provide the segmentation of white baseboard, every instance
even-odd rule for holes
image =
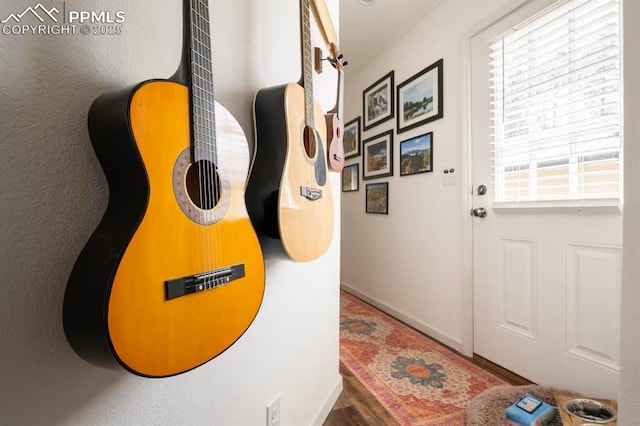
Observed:
[[[464,353],[464,346],[463,342],[426,324],[411,316],[404,313],[393,307],[358,290],[341,281],[341,288],[347,292],[361,299],[384,312],[418,330],[449,347],[461,353]]]
[[[339,377],[335,384],[333,388],[316,414],[310,424],[314,426],[321,426],[327,418],[340,395],[343,389],[343,381],[342,376],[339,375]]]

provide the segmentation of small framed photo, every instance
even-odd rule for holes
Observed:
[[[380,183],[366,184],[366,213],[381,214],[388,214],[388,182],[384,182]]]
[[[365,131],[381,123],[394,117],[394,71],[391,71],[379,80],[374,83],[363,91],[363,127]]]
[[[360,155],[360,116],[344,124],[343,139],[343,143],[345,159],[356,157]]]
[[[417,73],[402,83],[397,87],[397,103],[398,107],[397,120],[397,132],[400,133],[443,117],[443,60],[441,59]]]
[[[359,190],[359,163],[349,165],[343,167],[342,174],[342,192],[350,192]]]
[[[363,180],[374,179],[393,175],[393,130],[389,130],[363,141]]]
[[[433,171],[433,131],[425,134],[408,139],[400,142],[400,176],[403,176]]]

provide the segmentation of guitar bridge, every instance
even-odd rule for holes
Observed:
[[[230,266],[213,270],[190,276],[165,281],[166,300],[170,300],[193,293],[209,290],[225,285],[233,281],[245,277],[245,270],[244,263]]]
[[[300,189],[300,195],[312,201],[318,200],[318,199],[322,198],[322,190],[320,189],[313,188],[301,186]]]

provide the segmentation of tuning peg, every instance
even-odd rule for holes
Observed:
[[[344,68],[345,67],[348,65],[348,61],[344,61],[342,64]]]
[[[337,59],[342,60],[344,56],[342,55],[344,54],[339,54],[337,58]]]

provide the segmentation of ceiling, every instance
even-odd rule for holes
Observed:
[[[442,2],[442,0],[374,0],[371,5],[362,5],[359,0],[340,0],[340,49],[349,63],[349,73],[355,73],[361,70],[382,51],[406,34],[407,30],[423,18]]]

